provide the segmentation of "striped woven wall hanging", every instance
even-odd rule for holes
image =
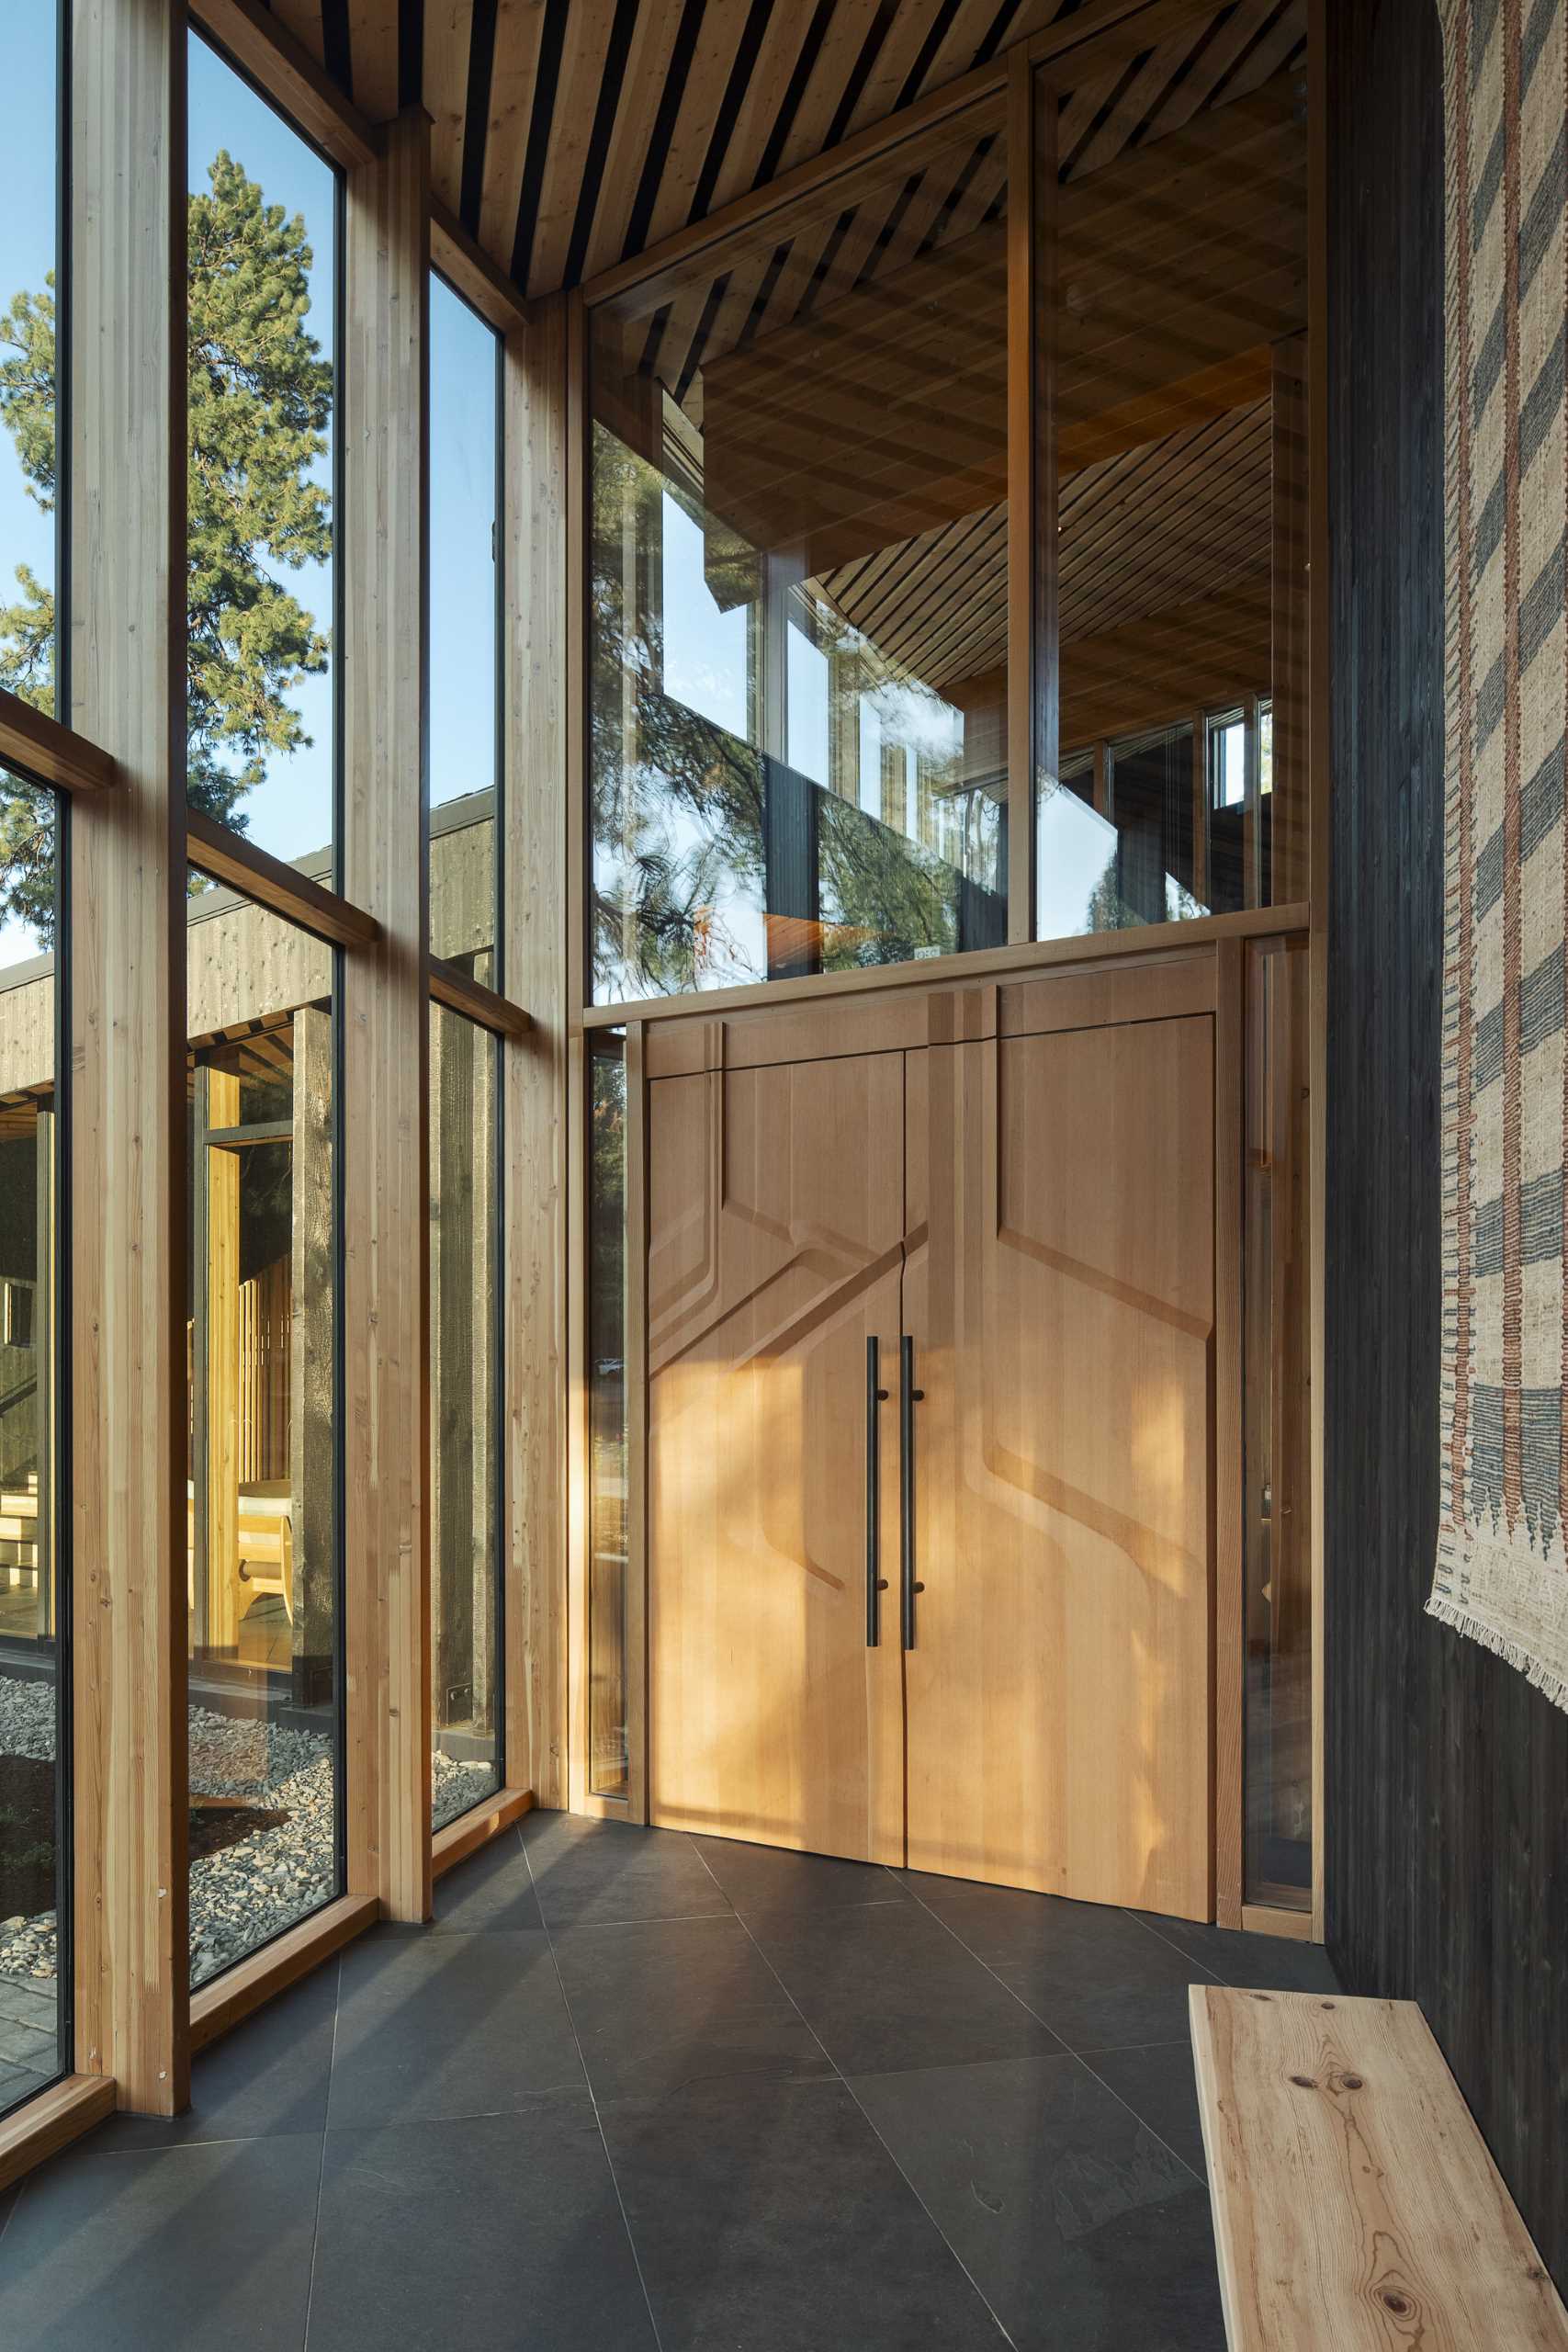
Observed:
[[[1440,1527],[1430,1612],[1503,1656],[1559,1705],[1568,1706],[1568,1330],[1564,957],[1568,929],[1563,743],[1568,727],[1568,626],[1564,607],[1564,538],[1568,526],[1568,437],[1564,410],[1564,324],[1568,312],[1565,142],[1568,132],[1568,40],[1564,0],[1449,0],[1445,14],[1447,333],[1446,899],[1443,1059],[1443,1371]]]

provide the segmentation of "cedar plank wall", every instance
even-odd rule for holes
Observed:
[[[1326,1286],[1327,1940],[1349,1989],[1419,2000],[1559,2285],[1568,2281],[1568,1720],[1498,1660],[1425,1617],[1437,1518],[1440,1317],[1439,1055],[1442,899],[1442,51],[1435,0],[1329,0],[1328,86],[1333,775]]]

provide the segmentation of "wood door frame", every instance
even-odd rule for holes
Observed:
[[[1213,1711],[1211,1735],[1215,1917],[1219,1925],[1243,1928],[1243,1802],[1244,1596],[1242,1419],[1242,1091],[1245,1057],[1240,941],[1224,938],[1101,960],[1090,970],[1042,955],[1015,957],[1006,978],[991,981],[963,964],[946,983],[886,988],[884,974],[824,1005],[749,1001],[723,1012],[683,1011],[654,1023],[628,1023],[628,1152],[627,1156],[629,1491],[627,1587],[628,1736],[634,1737],[628,1802],[586,1796],[586,1655],[574,1644],[574,1782],[581,1773],[585,1796],[573,1808],[633,1822],[647,1819],[646,1716],[648,1573],[646,1328],[633,1340],[630,1317],[646,1316],[646,1281],[632,1272],[631,1237],[648,1235],[647,1088],[651,1078],[856,1054],[910,1050],[930,1044],[1206,1012],[1213,1018],[1215,1069],[1215,1315],[1211,1378],[1213,1421],[1212,1622]],[[586,1551],[574,1555],[574,1585],[586,1595]],[[1302,936],[1301,925],[1278,927],[1270,936]],[[638,1367],[640,1394],[630,1393],[633,1363]],[[637,1084],[630,1084],[635,1029]]]

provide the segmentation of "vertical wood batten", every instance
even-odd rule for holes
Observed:
[[[427,322],[429,263],[429,119],[412,107],[386,128],[382,154],[346,175],[342,558],[344,577],[343,876],[345,894],[381,926],[375,947],[344,959],[345,1624],[348,1893],[377,1895],[390,1917],[421,1920],[431,1911],[428,1172],[429,1078],[426,700]]]
[[[186,14],[170,0],[74,0],[70,203],[70,722],[118,761],[124,787],[80,808],[70,830],[71,1160],[76,2068],[114,2075],[119,2106],[170,2115],[188,2100],[184,1382],[186,1263],[184,864],[185,194],[183,178]]]
[[[506,1154],[502,1174],[506,1301],[506,1752],[508,1779],[548,1808],[565,1806],[566,1390],[566,1189],[567,932],[570,902],[566,876],[566,354],[564,302],[541,304],[536,322],[505,338],[504,627],[504,967],[509,993],[530,1012],[528,1035],[504,1046]]]

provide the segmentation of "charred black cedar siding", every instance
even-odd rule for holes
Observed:
[[[1434,1552],[1438,1489],[1440,1026],[1443,895],[1443,141],[1440,23],[1433,0],[1329,0],[1328,102],[1333,813],[1326,1281],[1326,1854],[1329,1946],[1350,1990],[1419,2000],[1555,2278],[1568,2285],[1568,2203],[1562,2175],[1568,2113],[1568,1720],[1495,1658],[1423,1616]]]

